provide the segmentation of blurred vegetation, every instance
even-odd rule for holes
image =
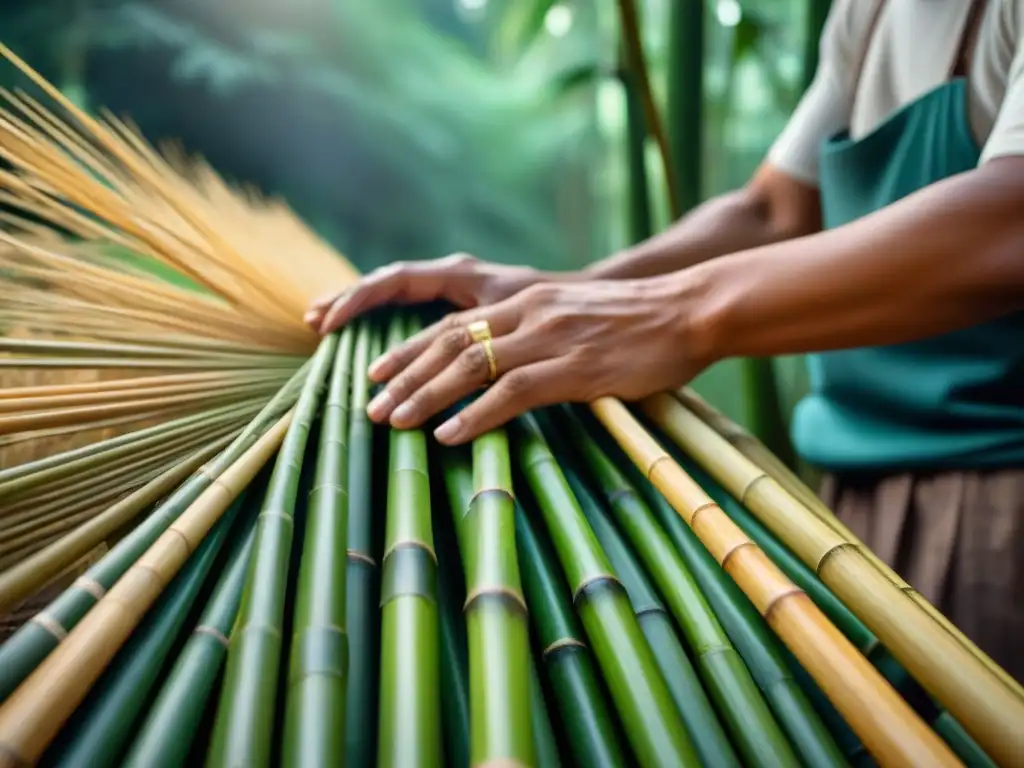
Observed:
[[[489,259],[569,270],[604,256],[644,233],[637,223],[639,194],[650,226],[662,229],[669,221],[663,174],[653,142],[639,138],[643,122],[630,124],[615,3],[580,0],[37,0],[0,3],[2,39],[81,104],[129,115],[152,140],[172,139],[205,156],[223,175],[285,198],[297,212],[364,270],[395,259],[430,258],[461,249]],[[676,122],[677,164],[684,207],[743,183],[783,126],[813,69],[817,32],[828,3],[821,0],[702,0],[638,0],[645,52],[659,105]],[[741,422],[754,412],[732,361],[704,374],[697,388]],[[803,386],[799,361],[776,361],[786,412]],[[6,87],[24,87],[7,68],[0,77]]]

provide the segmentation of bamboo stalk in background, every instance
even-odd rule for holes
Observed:
[[[542,664],[550,682],[569,746],[574,765],[601,768],[626,765],[618,724],[606,705],[606,695],[571,602],[571,595],[550,542],[541,537],[541,529],[521,507],[516,508],[516,537],[520,558],[523,584],[536,634],[542,648]]]
[[[206,534],[279,446],[291,421],[290,412],[260,438],[211,484],[125,574],[61,643],[0,706],[0,768],[13,768],[37,760],[150,607]]]
[[[644,766],[696,766],[700,763],[663,679],[659,675],[656,662],[633,612],[624,589],[609,564],[534,420],[528,416],[521,419],[517,442],[520,467],[541,510],[573,594],[573,599],[636,756]]]
[[[908,596],[873,562],[862,545],[844,537],[790,494],[771,476],[750,461],[670,394],[645,399],[642,407],[661,429],[786,544],[873,632],[915,679],[959,720],[981,747],[998,762],[1011,763],[1024,753],[1024,731],[1017,726],[1024,721],[1024,700],[982,661]]]
[[[439,683],[438,622],[436,599],[436,571],[438,566],[433,541],[426,435],[422,429],[404,430],[391,429],[385,549],[382,561],[380,687],[377,763],[380,768],[408,768],[440,766],[442,758]],[[395,315],[390,328],[387,347],[392,348],[417,329],[415,323],[405,324],[403,315]]]
[[[533,748],[535,756],[535,765],[539,768],[560,768],[561,760],[557,740],[545,697],[545,693],[537,667],[532,652],[529,657],[530,720],[533,739]]]
[[[296,598],[285,711],[283,759],[285,765],[317,768],[343,761],[345,752],[345,708],[348,650],[345,622],[345,573],[348,527],[347,493],[348,485],[348,451],[346,441],[348,425],[348,396],[352,365],[353,330],[351,326],[341,333],[324,407],[315,475],[309,501]]]
[[[269,766],[272,760],[272,736],[282,643],[281,635],[294,525],[293,514],[308,436],[319,405],[324,381],[331,367],[339,338],[332,334],[322,340],[312,360],[309,373],[295,408],[295,414],[274,465],[259,518],[251,566],[238,619],[239,627],[232,637],[208,760],[213,765],[244,765],[250,768]]]
[[[881,761],[898,767],[961,765],[942,741],[933,733],[807,597],[735,525],[681,469],[618,401],[605,397],[591,405],[595,414],[635,463],[657,487],[713,555],[757,607],[760,613],[821,687],[872,754]]]
[[[369,401],[369,382],[366,373],[371,361],[371,349],[379,335],[378,329],[366,319],[356,323],[348,446],[348,478],[349,484],[346,583],[346,625],[348,632],[348,671],[346,709],[346,763],[353,766],[374,765],[377,740],[379,669],[379,633],[380,625],[378,556],[373,537],[374,518],[373,469],[374,431],[365,409]]]
[[[121,764],[121,768],[169,768],[186,765],[189,752],[226,656],[231,632],[240,604],[255,536],[254,528],[246,537],[243,545],[237,548],[221,573],[204,610],[148,712]]]
[[[515,513],[507,436],[502,429],[482,435],[473,442],[471,464],[461,451],[444,451],[441,456],[465,574],[467,595],[464,607],[467,635],[470,682],[470,763],[475,766],[505,761],[531,766],[535,759],[531,726],[529,672],[530,656],[526,602],[522,594],[514,533]]]

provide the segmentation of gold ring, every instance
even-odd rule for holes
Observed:
[[[489,382],[493,383],[497,377],[497,363],[495,354],[493,348],[491,330],[489,324],[486,320],[480,320],[472,323],[467,326],[467,330],[473,342],[481,345],[487,360],[488,366],[488,374]]]
[[[473,342],[479,342],[490,341],[492,337],[490,326],[487,320],[480,320],[470,323],[466,328]]]

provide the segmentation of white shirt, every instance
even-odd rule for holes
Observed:
[[[970,8],[969,0],[886,0],[865,57],[864,52],[872,16],[881,0],[834,0],[820,43],[820,62],[814,80],[767,157],[771,164],[801,180],[817,184],[818,155],[823,140],[846,128],[854,139],[864,135],[899,108],[906,105],[949,79]],[[973,54],[968,66],[968,116],[972,131],[982,151],[980,163],[1002,156],[1024,154],[1024,0],[989,0],[980,20]],[[865,59],[855,103],[854,92],[857,64]]]

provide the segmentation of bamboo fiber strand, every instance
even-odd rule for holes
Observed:
[[[731,444],[673,397],[667,394],[645,399],[641,405],[651,419],[800,558],[858,616],[917,681],[959,720],[981,747],[1000,763],[1024,766],[1024,700],[950,632],[879,569],[862,544],[847,539],[782,488],[779,483],[736,450]]]
[[[143,616],[214,524],[279,447],[291,422],[292,415],[290,410],[211,484],[124,575],[0,708],[0,768],[14,768],[37,760],[84,697]]]
[[[803,592],[793,584],[674,461],[642,427],[619,401],[604,397],[592,405],[593,412],[638,467],[660,491],[749,598],[822,689],[872,754],[885,765],[919,768],[923,766],[961,765],[955,756],[857,650],[825,617]]]
[[[170,468],[119,502],[67,535],[8,570],[0,573],[0,614],[4,613],[44,586],[64,568],[72,564],[104,541],[111,535],[179,485],[206,461],[213,457],[232,439],[233,435],[228,435],[211,443],[185,460]]]

